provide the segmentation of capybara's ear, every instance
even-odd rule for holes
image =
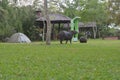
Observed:
[[[72,30],[71,32],[74,34],[79,33],[76,31]]]

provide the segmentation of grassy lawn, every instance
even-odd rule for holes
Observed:
[[[36,42],[29,44],[16,44],[4,43],[0,43],[0,80],[120,80],[120,40],[89,40],[88,43],[84,44],[78,42],[74,42],[71,44],[64,44],[60,45],[59,42],[52,42],[52,45],[48,46],[44,45],[46,44],[41,42]]]

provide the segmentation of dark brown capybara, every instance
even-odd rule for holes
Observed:
[[[82,36],[83,37],[80,37],[79,41],[80,39],[80,43],[87,43],[87,38],[86,38]]]
[[[60,31],[58,35],[58,37],[60,41],[61,45],[62,43],[63,42],[61,41],[66,40],[66,45],[69,39],[70,42],[71,43],[73,35],[74,35],[78,32],[76,31]]]

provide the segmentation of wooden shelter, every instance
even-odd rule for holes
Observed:
[[[60,26],[60,24],[65,24],[65,23],[69,24],[71,20],[72,19],[68,17],[61,14],[60,14],[54,13],[56,14],[49,14],[49,16],[50,20],[53,25],[55,24],[59,24],[59,28]],[[46,21],[45,17],[41,16],[42,17],[37,17],[36,20],[36,22],[43,24],[43,21],[47,22]]]
[[[62,29],[63,25],[62,27],[63,24],[68,24],[69,27],[69,25],[71,20],[72,19],[68,17],[61,14],[54,13],[56,14],[49,14],[49,18],[52,25],[50,26],[52,27],[51,36],[52,39],[55,39],[56,35],[55,30],[55,26],[57,23],[57,28],[58,32]],[[46,33],[46,24],[47,26],[46,22],[46,18],[41,14],[41,10],[40,12],[38,11],[36,11],[36,19],[35,23],[36,21],[35,25],[39,28],[43,29],[44,33]]]
[[[96,38],[97,30],[96,22],[90,22],[84,23],[80,22],[79,25],[79,31],[85,31],[83,32],[88,31],[92,31],[93,35],[93,38]]]
[[[70,30],[70,28],[71,18],[68,17],[64,15],[56,13],[52,14],[49,14],[50,21],[52,25],[51,24],[52,29],[51,34],[51,39],[55,39],[56,37],[56,35],[59,31],[64,30],[62,29]],[[96,22],[91,22],[85,23],[79,22],[79,32],[84,31],[84,32],[87,31],[92,31],[93,35],[93,38],[96,38],[97,30]],[[46,27],[47,23],[46,25],[46,20],[44,16],[42,14],[40,10],[36,11],[36,19],[35,23],[36,21],[35,25],[39,28],[42,29],[43,32],[42,33],[46,34],[46,29],[47,31]],[[58,32],[56,33],[54,32],[56,31],[55,29],[56,27]],[[56,26],[57,24],[57,28]]]

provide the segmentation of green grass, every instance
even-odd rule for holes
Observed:
[[[59,42],[52,42],[52,45],[48,46],[41,42],[36,42],[29,44],[16,44],[4,43],[0,43],[0,80],[120,80],[120,41],[118,40],[89,40],[88,43],[84,44],[78,43],[80,42],[75,42],[71,44],[64,44],[60,45]]]

